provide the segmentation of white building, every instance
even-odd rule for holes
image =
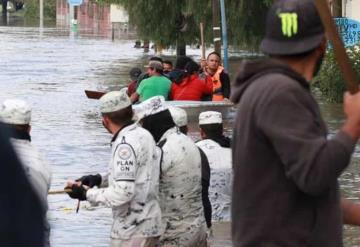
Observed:
[[[346,17],[360,21],[360,0],[343,0],[342,3],[342,13],[343,17]]]

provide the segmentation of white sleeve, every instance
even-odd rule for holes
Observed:
[[[99,188],[101,189],[95,188],[89,189],[86,194],[87,199],[90,203],[94,205],[103,204],[109,207],[118,207],[129,202],[133,198],[135,189],[135,183],[127,181],[117,181],[112,186],[105,188]]]
[[[87,191],[87,199],[90,203],[95,204],[104,204],[110,207],[117,207],[122,205],[132,200],[134,196],[135,188],[135,183],[137,167],[137,158],[134,149],[130,144],[126,143],[121,143],[116,146],[114,151],[111,165],[110,170],[111,175],[110,178],[112,180],[108,188],[98,189],[94,188]]]

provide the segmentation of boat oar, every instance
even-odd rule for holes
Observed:
[[[326,0],[315,0],[315,4],[321,19],[324,26],[329,39],[332,43],[335,54],[336,59],[345,80],[346,87],[349,92],[353,94],[359,91],[358,80],[352,68],[350,61],[336,27],[331,14],[328,4]]]

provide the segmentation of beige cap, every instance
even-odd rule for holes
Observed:
[[[163,64],[159,61],[150,61],[148,65],[144,67],[148,68],[149,68],[149,67],[154,69],[157,70],[161,70],[162,72],[163,68]]]
[[[25,124],[29,124],[31,119],[31,108],[25,101],[18,99],[9,99],[4,101],[0,107],[0,119],[3,123],[12,124],[17,124],[21,125]]]
[[[214,124],[221,124],[222,122],[222,114],[220,112],[212,111],[208,111],[200,113],[199,118],[199,125]]]
[[[100,98],[100,109],[101,113],[109,113],[118,111],[127,107],[131,105],[131,103],[130,99],[126,93],[126,90],[122,90],[118,91],[112,91],[107,93]]]
[[[188,123],[187,114],[185,110],[179,107],[170,106],[169,109],[172,117],[176,125],[179,127],[187,126]]]
[[[133,106],[134,115],[136,120],[140,120],[148,116],[164,111],[168,109],[167,105],[163,96],[155,96],[153,97],[148,99],[139,104]]]

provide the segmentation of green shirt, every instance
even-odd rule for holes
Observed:
[[[163,76],[150,76],[152,77],[142,80],[136,91],[139,95],[140,97],[139,101],[141,102],[146,100],[154,96],[158,96],[160,95],[164,96],[165,100],[167,100],[170,92],[171,86],[171,82],[167,77]]]

